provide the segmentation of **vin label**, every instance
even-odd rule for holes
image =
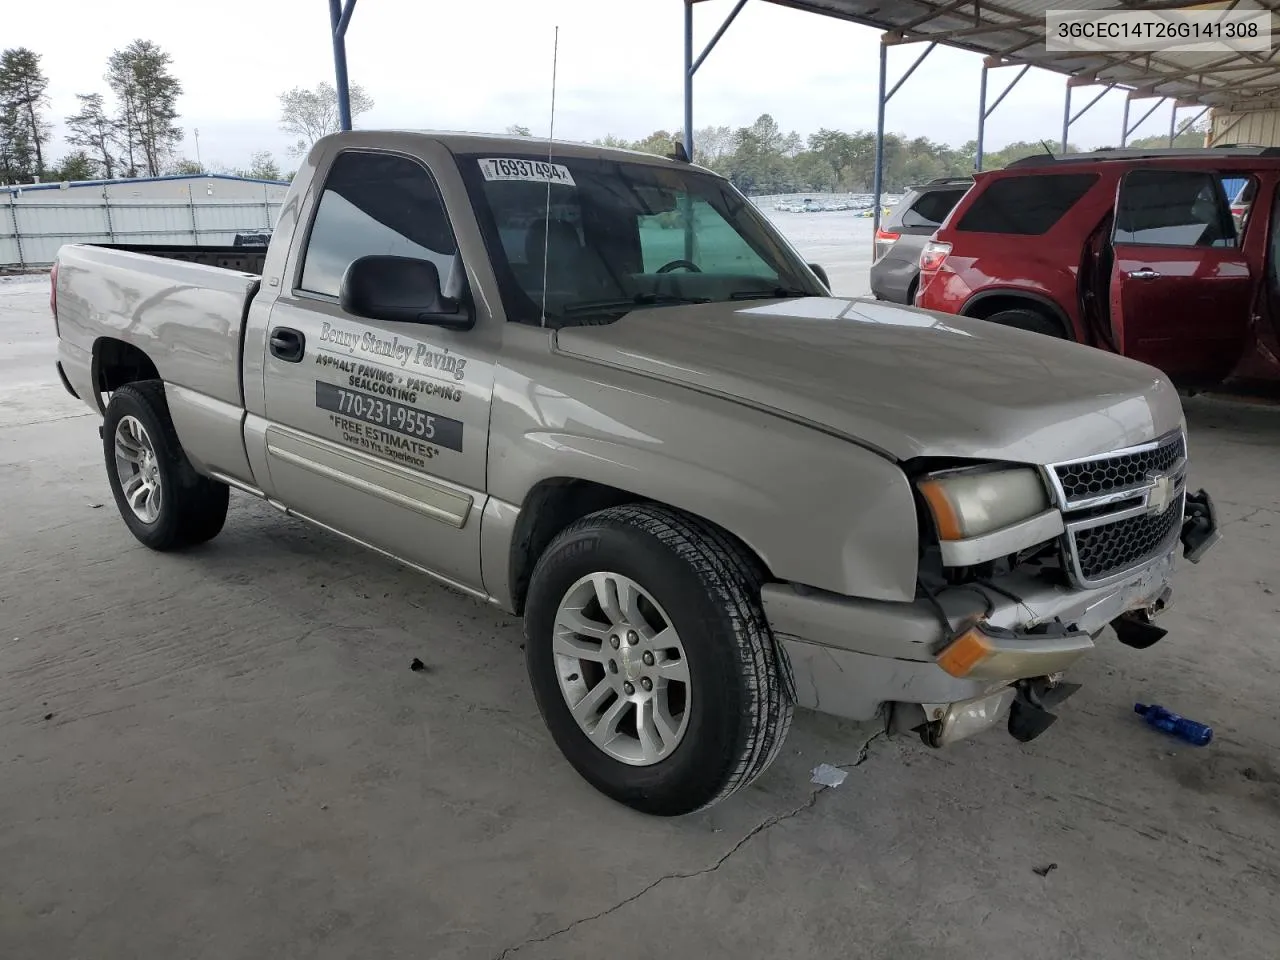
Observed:
[[[459,420],[413,408],[395,401],[316,380],[316,407],[385,428],[394,432],[459,452],[462,452],[463,423]]]

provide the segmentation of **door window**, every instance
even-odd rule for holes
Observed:
[[[1178,170],[1140,169],[1126,174],[1120,187],[1115,220],[1114,243],[1125,244],[1188,247],[1237,247],[1237,235],[1220,177],[1216,173]]]
[[[429,172],[417,161],[394,155],[357,152],[340,153],[330,170],[314,219],[304,257],[299,288],[310,293],[336,297],[346,269],[353,260],[370,255],[394,255],[428,260],[435,264],[443,284],[458,248],[437,187]]]

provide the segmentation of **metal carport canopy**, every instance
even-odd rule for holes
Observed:
[[[1148,13],[1188,9],[1226,11],[1240,7],[1239,1],[1207,4],[1204,0],[948,0],[760,0],[769,3],[882,30],[879,65],[879,98],[877,103],[874,229],[879,229],[882,190],[885,105],[935,47],[942,45],[983,55],[977,128],[977,170],[982,168],[985,120],[1032,65],[1066,75],[1061,145],[1066,151],[1070,125],[1112,90],[1126,91],[1120,145],[1166,100],[1171,100],[1169,140],[1171,146],[1177,134],[1177,112],[1180,107],[1201,107],[1201,111],[1183,126],[1184,130],[1210,107],[1228,107],[1235,111],[1280,107],[1280,61],[1275,60],[1277,50],[1200,52],[1059,52],[1046,50],[1046,14],[1051,10]],[[693,8],[706,0],[684,0],[684,148],[693,157],[693,82],[695,73],[749,0],[737,0],[702,52],[695,56],[693,41]],[[924,44],[923,51],[890,88],[887,76],[887,50],[891,45]],[[1005,66],[1022,67],[988,107],[988,71]],[[1103,86],[1103,90],[1073,113],[1071,91],[1078,86]],[[1129,121],[1130,101],[1154,97],[1158,101],[1133,124]],[[1244,9],[1275,14],[1277,0],[1256,0]]]
[[[1149,96],[1169,97],[1205,106],[1229,107],[1236,111],[1280,107],[1280,64],[1275,51],[1199,53],[1048,52],[1045,48],[1045,17],[1048,10],[1153,11],[1185,9],[1216,10],[1269,10],[1274,14],[1279,6],[1274,0],[1212,4],[1199,0],[995,0],[950,0],[941,3],[924,0],[762,0],[774,4],[857,23],[885,31],[885,42],[933,42],[985,55],[1003,63],[1027,64],[1068,75],[1082,81],[1122,86]]]

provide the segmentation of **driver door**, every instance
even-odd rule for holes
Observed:
[[[469,589],[480,587],[479,531],[485,496],[487,445],[495,352],[480,328],[453,331],[429,324],[375,320],[346,313],[339,301],[340,283],[349,263],[362,256],[380,254],[430,260],[447,277],[458,247],[436,180],[423,160],[389,153],[349,150],[337,154],[327,172],[291,288],[282,291],[272,308],[264,370],[267,460],[274,494],[291,510]]]
[[[1240,360],[1248,338],[1256,283],[1242,250],[1218,172],[1200,170],[1141,168],[1126,173],[1118,188],[1112,240],[1114,255],[1109,291],[1111,325],[1116,346],[1123,355],[1153,365],[1182,385],[1212,386],[1222,382]]]

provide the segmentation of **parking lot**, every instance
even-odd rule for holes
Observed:
[[[1201,566],[1181,568],[1165,641],[1143,652],[1106,639],[1071,677],[1084,684],[1049,734],[1026,746],[996,733],[942,750],[801,712],[783,756],[758,784],[706,813],[676,820],[649,819],[608,801],[576,776],[546,735],[526,681],[518,621],[238,495],[222,536],[202,548],[163,557],[140,546],[121,523],[107,485],[96,419],[57,384],[46,277],[0,280],[0,958],[442,957],[447,958],[835,957],[1209,958],[1273,956],[1280,929],[1274,894],[1280,882],[1280,729],[1276,726],[1280,639],[1280,408],[1200,398],[1187,401],[1193,484],[1211,490],[1225,524],[1223,543]],[[1155,702],[1215,726],[1215,742],[1196,750],[1147,728],[1131,711],[1135,701]],[[812,785],[809,771],[824,761],[850,772],[838,788]]]

